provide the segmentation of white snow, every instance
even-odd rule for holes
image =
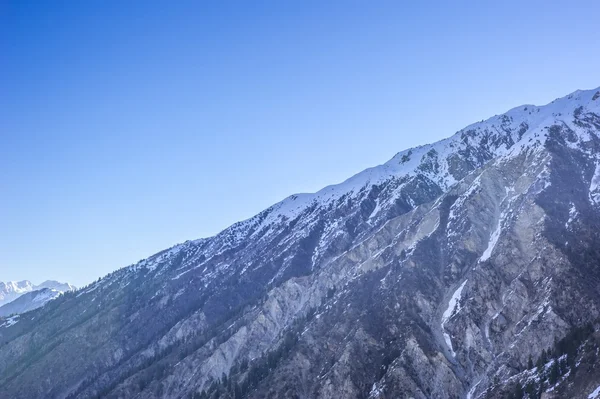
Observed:
[[[588,399],[596,399],[600,398],[600,384],[593,392],[588,395]]]
[[[99,288],[100,284],[100,282],[95,282],[90,285],[89,288],[85,289],[78,293],[76,297],[79,297],[84,294],[92,292]]]
[[[26,280],[25,281],[15,282],[16,281],[11,281],[5,284],[10,287],[10,288],[13,292],[20,293],[25,293],[30,291],[34,288],[33,287],[32,283]]]
[[[10,281],[12,282],[4,283],[0,282],[0,306],[11,303],[26,294],[32,293],[28,299],[32,304],[27,306],[33,306],[38,307],[42,306],[47,302],[57,297],[62,293],[66,291],[71,291],[76,289],[73,285],[66,283],[62,283],[52,280],[48,280],[38,285],[34,285],[28,280],[17,282]],[[22,306],[24,302],[23,300],[20,306]],[[25,309],[33,310],[27,307]]]
[[[495,229],[490,236],[486,250],[483,253],[478,262],[483,262],[489,259],[500,237],[502,229],[502,224],[507,215],[503,211],[498,218],[497,225]],[[505,195],[500,203],[500,207],[506,201],[511,201],[510,195],[515,191],[514,187],[505,187]]]
[[[502,222],[506,214],[502,213],[498,221],[497,227],[494,231],[490,236],[487,248],[483,253],[479,260],[481,262],[488,260],[491,256],[492,252],[496,245],[499,239],[501,232]]]
[[[453,316],[461,310],[460,302],[460,298],[463,289],[469,280],[467,279],[458,287],[448,302],[448,306],[444,312],[442,316],[442,324],[445,324]]]
[[[462,291],[468,280],[468,278],[456,289],[449,301],[448,306],[442,315],[441,326],[444,338],[453,357],[455,356],[452,344],[450,335],[445,331],[445,325],[449,319],[458,313],[461,309],[460,301],[461,297]]]
[[[574,204],[571,202],[570,204],[569,217],[568,221],[565,224],[565,228],[568,228],[569,226],[575,219],[578,215],[578,212]]]
[[[49,301],[58,297],[61,293],[61,291],[56,290],[52,289],[48,289],[48,290],[43,291],[38,294],[33,298],[32,302],[41,302],[45,303]]]
[[[480,384],[481,380],[478,381],[478,382],[471,387],[467,394],[467,395],[466,399],[472,399],[472,397],[478,385]]]
[[[34,286],[29,280],[19,281],[20,282],[11,281],[4,283],[0,282],[0,306],[11,302],[27,292],[34,290]]]
[[[18,321],[19,315],[15,315],[5,319],[5,320],[3,324],[0,324],[0,327],[9,327],[17,323]]]
[[[383,390],[379,387],[378,386],[376,382],[374,384],[373,382],[372,388],[370,391],[369,396],[375,398],[380,396],[383,392]]]
[[[460,300],[462,292],[468,280],[468,279],[461,284],[453,294],[449,301],[447,309],[444,312],[442,318],[442,323],[446,322],[453,316],[461,310]]]
[[[600,162],[596,164],[595,171],[590,183],[589,192],[589,197],[591,202],[595,204],[600,204]]]
[[[202,264],[195,267],[185,270],[174,277],[170,279],[172,280],[176,280],[178,279],[187,273],[198,268],[204,264]]]
[[[452,357],[455,357],[456,355],[456,354],[453,349],[451,338],[449,334],[444,330],[443,333],[444,339],[451,353]]]

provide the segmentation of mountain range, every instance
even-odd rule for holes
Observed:
[[[72,291],[76,289],[76,287],[68,283],[62,283],[52,280],[48,280],[38,285],[35,285],[27,280],[16,282],[12,281],[4,283],[0,281],[0,308],[5,305],[15,300],[24,294],[39,290],[48,289],[60,292]]]
[[[42,289],[29,292],[22,295],[16,299],[0,307],[0,317],[4,317],[12,315],[21,314],[38,308],[43,306],[48,302],[60,296],[63,292],[47,288],[42,288]]]
[[[251,218],[235,224],[215,236],[182,243],[108,275],[80,290],[67,292],[38,309],[0,320],[0,384],[2,395],[12,398],[323,398],[600,398],[600,88],[575,92],[543,106],[523,105],[469,126],[441,141],[399,152],[391,160],[313,194],[294,194]]]

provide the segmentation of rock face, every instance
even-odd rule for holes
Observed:
[[[593,91],[579,91],[544,106],[522,106],[463,129],[445,140],[399,153],[388,162],[314,194],[295,195],[211,238],[183,243],[109,275],[85,288],[62,296],[39,309],[0,323],[0,387],[10,398],[177,398],[212,397],[237,398],[446,398],[551,397],[587,398],[600,384],[599,348],[600,282],[600,97]]]

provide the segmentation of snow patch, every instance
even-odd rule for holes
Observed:
[[[378,387],[377,383],[375,382],[372,387],[369,394],[370,397],[378,397],[383,394],[383,391],[381,387]]]
[[[481,262],[488,260],[491,256],[492,252],[496,245],[498,241],[501,234],[501,229],[503,220],[506,214],[503,212],[500,217],[498,221],[497,227],[491,235],[486,249],[483,253],[479,260]]]
[[[466,399],[472,399],[476,389],[479,384],[480,384],[481,380],[478,381],[478,382],[471,387],[467,394]]]
[[[442,330],[444,338],[453,357],[455,357],[455,353],[453,348],[450,335],[445,331],[445,326],[447,322],[461,310],[460,299],[461,299],[462,291],[468,280],[467,279],[457,288],[450,299],[447,307],[442,316],[441,325]]]
[[[76,297],[79,297],[85,294],[95,291],[100,285],[99,281],[95,283],[91,283],[93,284],[88,288],[78,293]]]
[[[593,392],[588,395],[588,399],[596,399],[600,398],[600,384]]]
[[[590,201],[594,204],[600,204],[600,163],[596,163],[596,165],[593,177],[592,177],[589,189],[589,195]]]
[[[578,216],[578,212],[574,204],[571,202],[570,204],[569,217],[568,221],[565,224],[565,228],[568,228],[571,224],[576,218]]]
[[[14,315],[4,320],[3,324],[0,324],[0,327],[9,327],[17,323],[18,321],[19,315]]]
[[[60,296],[61,292],[61,291],[50,289],[39,292],[33,299],[32,302],[43,302],[44,304],[51,300],[52,300]]]

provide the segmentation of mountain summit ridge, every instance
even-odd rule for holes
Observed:
[[[543,123],[553,121],[555,112],[563,114],[566,110],[565,117],[572,115],[578,107],[590,107],[591,112],[600,112],[600,102],[593,99],[600,92],[599,88],[584,90],[579,89],[563,97],[558,98],[542,106],[527,104],[512,108],[502,114],[495,115],[485,120],[468,125],[451,136],[432,143],[410,148],[399,152],[385,163],[363,170],[340,183],[329,185],[314,193],[299,193],[293,194],[249,218],[235,223],[213,236],[192,240],[197,243],[228,233],[240,238],[245,236],[244,230],[258,230],[263,226],[279,219],[292,219],[311,205],[325,205],[342,196],[353,193],[357,194],[369,187],[390,179],[422,173],[426,166],[424,158],[429,151],[434,150],[439,154],[447,154],[465,138],[472,139],[475,131],[477,135],[483,134],[492,141],[494,151],[484,162],[496,156],[504,156],[522,148],[512,146],[516,143],[527,144],[521,139],[540,136],[545,139],[545,135],[541,132]],[[463,177],[464,172],[456,170],[456,177],[445,168],[441,168],[445,174],[434,179],[446,190]],[[506,127],[507,123],[515,130],[510,133],[506,130],[498,130]],[[184,244],[177,244],[167,250],[172,250]],[[526,130],[519,134],[523,127],[522,123],[526,123]],[[438,155],[438,162],[446,160]],[[481,146],[480,142],[472,147]],[[480,141],[485,137],[479,137]],[[540,140],[538,145],[543,144]]]

